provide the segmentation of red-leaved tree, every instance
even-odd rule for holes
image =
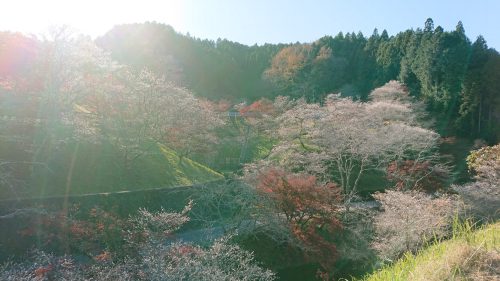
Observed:
[[[323,269],[327,271],[331,269],[335,260],[337,253],[335,245],[330,241],[331,235],[334,231],[340,229],[341,225],[336,216],[338,209],[337,207],[341,201],[341,191],[335,184],[331,183],[323,184],[317,181],[316,177],[308,174],[291,174],[279,169],[272,168],[261,174],[257,187],[259,191],[269,195],[275,203],[277,208],[286,218],[295,237],[301,242],[304,253],[310,261],[319,263]]]
[[[394,161],[388,164],[386,171],[387,175],[387,179],[394,183],[397,190],[407,190],[411,189],[416,190],[434,191],[443,188],[445,185],[445,181],[447,178],[448,171],[444,165],[434,164],[429,161],[404,160],[405,161]]]

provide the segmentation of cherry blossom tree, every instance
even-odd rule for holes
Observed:
[[[190,202],[181,212],[168,212],[164,210],[152,212],[142,208],[136,216],[131,217],[128,221],[130,225],[122,229],[121,233],[126,236],[128,245],[123,247],[132,247],[137,250],[135,255],[129,255],[122,259],[114,258],[114,253],[106,251],[83,264],[72,256],[57,256],[35,249],[30,259],[26,259],[22,262],[0,264],[0,280],[136,280],[204,280],[208,281],[223,280],[275,280],[275,275],[272,271],[262,268],[255,262],[253,254],[244,250],[231,241],[231,237],[227,236],[212,242],[209,246],[203,247],[195,244],[178,241],[166,243],[165,239],[189,220],[187,214],[193,206]],[[74,231],[87,233],[88,229],[79,228]]]
[[[293,106],[278,116],[278,143],[273,149],[269,157],[263,161],[247,166],[247,171],[256,170],[260,167],[266,167],[273,163],[291,172],[305,172],[316,176],[322,182],[337,182],[344,192],[346,202],[349,202],[358,191],[360,179],[369,171],[377,170],[383,172],[390,163],[397,166],[395,170],[399,169],[401,162],[411,160],[413,164],[417,166],[424,162],[434,164],[438,162],[436,151],[439,135],[431,130],[419,126],[419,115],[412,110],[411,104],[397,101],[402,99],[390,100],[377,97],[375,101],[365,102],[357,102],[334,95],[329,95],[323,105],[317,104],[309,104],[302,100],[297,101]],[[407,177],[426,177],[439,170],[433,166],[423,174],[413,173]],[[410,183],[423,182],[416,179]],[[397,92],[400,97],[406,94]],[[379,89],[376,96],[381,96]]]
[[[455,196],[446,196],[436,197],[417,191],[408,191],[404,192],[391,190],[386,190],[385,193],[378,193],[374,195],[375,199],[382,204],[382,210],[374,216],[374,222],[376,235],[372,247],[378,252],[382,259],[392,261],[401,256],[404,252],[416,250],[426,242],[434,238],[441,238],[449,234],[452,222],[459,210],[459,202]]]
[[[214,130],[223,124],[223,120],[205,103],[197,98],[187,90],[174,85],[146,70],[136,73],[127,69],[113,73],[112,83],[109,90],[96,96],[87,107],[95,110],[89,114],[96,116],[99,130],[101,134],[114,143],[124,152],[124,158],[127,164],[148,152],[151,146],[161,142],[178,151],[181,159],[194,151],[200,151],[216,141]]]
[[[137,71],[125,66],[117,64],[91,41],[85,38],[70,39],[57,37],[53,41],[46,42],[47,55],[43,56],[50,70],[44,79],[47,83],[44,104],[53,108],[46,110],[55,114],[53,119],[65,122],[74,132],[73,136],[86,141],[109,141],[123,151],[126,164],[143,155],[149,150],[148,144],[164,143],[179,152],[181,159],[191,153],[216,141],[213,130],[224,123],[207,103],[197,98],[186,89],[179,87],[147,70]]]

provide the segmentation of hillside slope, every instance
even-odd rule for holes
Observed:
[[[412,280],[424,280],[428,281],[439,280],[500,280],[500,222],[486,226],[476,231],[472,231],[467,227],[463,227],[454,238],[431,246],[416,255],[408,254],[395,264],[366,277],[364,281],[382,281],[391,280],[395,281]]]
[[[6,188],[0,189],[0,200],[20,198],[46,197],[97,193],[179,186],[212,181],[222,179],[223,175],[199,163],[186,158],[180,160],[176,152],[161,144],[153,144],[147,154],[136,159],[127,170],[121,159],[122,155],[114,146],[107,144],[96,145],[90,144],[71,144],[64,148],[47,152],[47,165],[19,165],[15,170],[26,181],[14,190]]]

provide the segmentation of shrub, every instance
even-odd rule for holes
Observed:
[[[484,147],[480,149],[472,151],[467,158],[467,163],[470,171],[475,173],[475,178],[480,181],[488,182],[497,185],[500,181],[500,143],[494,146]]]
[[[384,193],[378,193],[374,195],[375,199],[382,204],[382,211],[375,215],[374,221],[376,236],[372,246],[379,253],[381,258],[387,260],[391,261],[399,257],[404,253],[408,251],[416,251],[425,241],[435,237],[443,237],[449,233],[451,223],[453,218],[456,213],[458,205],[455,198],[448,196],[435,197],[418,191],[405,192],[388,190]]]
[[[476,182],[459,186],[455,186],[452,188],[460,194],[470,215],[482,221],[496,221],[500,216],[499,205],[500,207],[500,189],[499,185],[500,179],[500,145],[497,145],[489,147],[485,147],[471,152],[467,158],[467,162],[470,172],[474,173]]]
[[[71,255],[57,256],[36,250],[29,259],[20,263],[6,263],[0,266],[0,280],[24,280],[28,281],[55,280],[187,280],[274,280],[274,273],[255,264],[252,254],[231,243],[228,237],[215,241],[211,246],[204,248],[194,244],[175,242],[168,245],[165,238],[181,227],[189,219],[186,215],[192,207],[192,202],[180,212],[167,212],[163,209],[157,212],[151,212],[145,209],[141,209],[137,216],[131,217],[123,226],[119,239],[127,250],[118,250],[129,255],[115,259],[115,252],[104,250],[90,259],[77,261]],[[76,229],[73,223],[70,228],[70,232],[74,232],[82,239],[87,239],[92,243],[92,236],[88,236],[93,230],[79,224]],[[63,225],[68,222],[66,218],[61,221]],[[95,216],[99,214],[96,209]]]
[[[452,189],[456,191],[465,205],[465,210],[469,216],[483,222],[490,221],[497,221],[500,217],[500,190],[498,186],[487,182],[480,181],[468,184],[452,186]]]
[[[148,280],[158,281],[165,280],[177,281],[184,280],[216,281],[221,280],[258,280],[267,281],[276,279],[271,271],[260,268],[254,262],[253,254],[242,249],[238,246],[230,243],[230,237],[227,236],[215,241],[210,247],[206,248],[191,244],[181,243],[175,243],[167,246],[157,245],[151,248],[152,244],[147,245],[143,253],[144,272]]]

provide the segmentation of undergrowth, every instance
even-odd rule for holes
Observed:
[[[451,239],[444,241],[437,241],[425,248],[415,255],[408,253],[403,256],[400,260],[393,264],[385,267],[368,276],[360,280],[369,281],[389,281],[424,280],[428,281],[439,280],[500,280],[500,222],[487,225],[476,228],[474,224],[469,221],[460,223],[456,220],[453,225],[453,233]]]

